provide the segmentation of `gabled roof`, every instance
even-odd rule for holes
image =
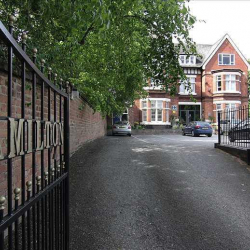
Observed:
[[[242,53],[238,48],[231,38],[228,34],[225,34],[224,36],[213,45],[211,46],[210,50],[205,59],[203,62],[202,66],[203,70],[207,64],[215,54],[220,47],[227,38],[228,40],[235,49],[239,55],[245,63],[247,65],[248,69],[250,69],[250,65]]]

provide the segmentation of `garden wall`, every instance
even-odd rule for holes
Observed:
[[[102,117],[100,113],[95,113],[86,100],[79,95],[70,98],[70,108],[69,112],[70,116],[70,153],[71,155],[85,143],[105,135],[107,131],[107,119]],[[12,117],[21,118],[21,81],[20,76],[13,75],[12,96]],[[8,76],[6,71],[0,71],[0,117],[7,117],[8,95]],[[32,85],[29,77],[27,73],[27,77],[25,91],[25,119],[32,119]],[[13,180],[13,189],[16,187],[21,187],[21,156],[13,158],[12,164]],[[2,195],[7,196],[7,160],[0,160],[0,196]],[[3,156],[7,154],[7,129],[8,121],[0,119],[0,142]],[[25,181],[31,181],[32,171],[32,154],[25,154]],[[36,93],[36,119],[40,120],[41,114],[41,89],[38,81],[37,80]],[[48,89],[44,88],[44,121],[48,120]],[[37,151],[35,160],[36,162],[36,176],[41,175],[41,151]],[[48,150],[44,150],[44,171],[49,171],[48,160]],[[54,120],[54,101],[53,92],[51,92],[51,120]],[[59,162],[59,154],[55,154],[55,161]],[[59,111],[56,114],[56,120],[59,121]],[[57,105],[59,105],[59,95],[57,95]],[[62,111],[62,122],[63,120],[63,109]],[[59,146],[56,151],[59,152]]]

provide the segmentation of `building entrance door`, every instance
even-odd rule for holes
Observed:
[[[196,121],[200,119],[200,105],[179,105],[179,110],[180,122],[185,123],[183,124],[188,124],[193,121]]]

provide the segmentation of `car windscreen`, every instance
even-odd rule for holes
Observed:
[[[197,125],[204,126],[210,126],[210,124],[205,122],[197,122]]]
[[[127,125],[129,123],[125,121],[117,121],[119,122],[115,122],[115,124],[120,125]]]

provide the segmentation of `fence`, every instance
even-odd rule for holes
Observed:
[[[250,118],[249,114],[250,110],[248,105],[243,107],[238,108],[240,109],[227,109],[218,112],[218,143],[221,145],[226,145],[241,148],[250,148]]]
[[[48,67],[48,79],[44,73],[44,59],[41,63],[41,70],[37,69],[36,62],[37,49],[33,50],[32,60],[26,55],[26,34],[22,34],[22,49],[13,37],[13,27],[14,17],[10,16],[9,32],[0,21],[0,38],[2,49],[7,55],[6,60],[8,75],[6,84],[1,85],[1,88],[6,89],[6,95],[1,95],[0,124],[0,192],[0,238],[0,249],[17,250],[21,249],[36,250],[69,249],[69,179],[68,175],[69,165],[69,111],[68,82],[58,81],[56,76]],[[20,65],[21,77],[20,91],[19,85],[15,83],[13,74],[15,65]],[[27,72],[31,73],[31,85],[27,84]],[[62,87],[65,86],[66,93]]]

